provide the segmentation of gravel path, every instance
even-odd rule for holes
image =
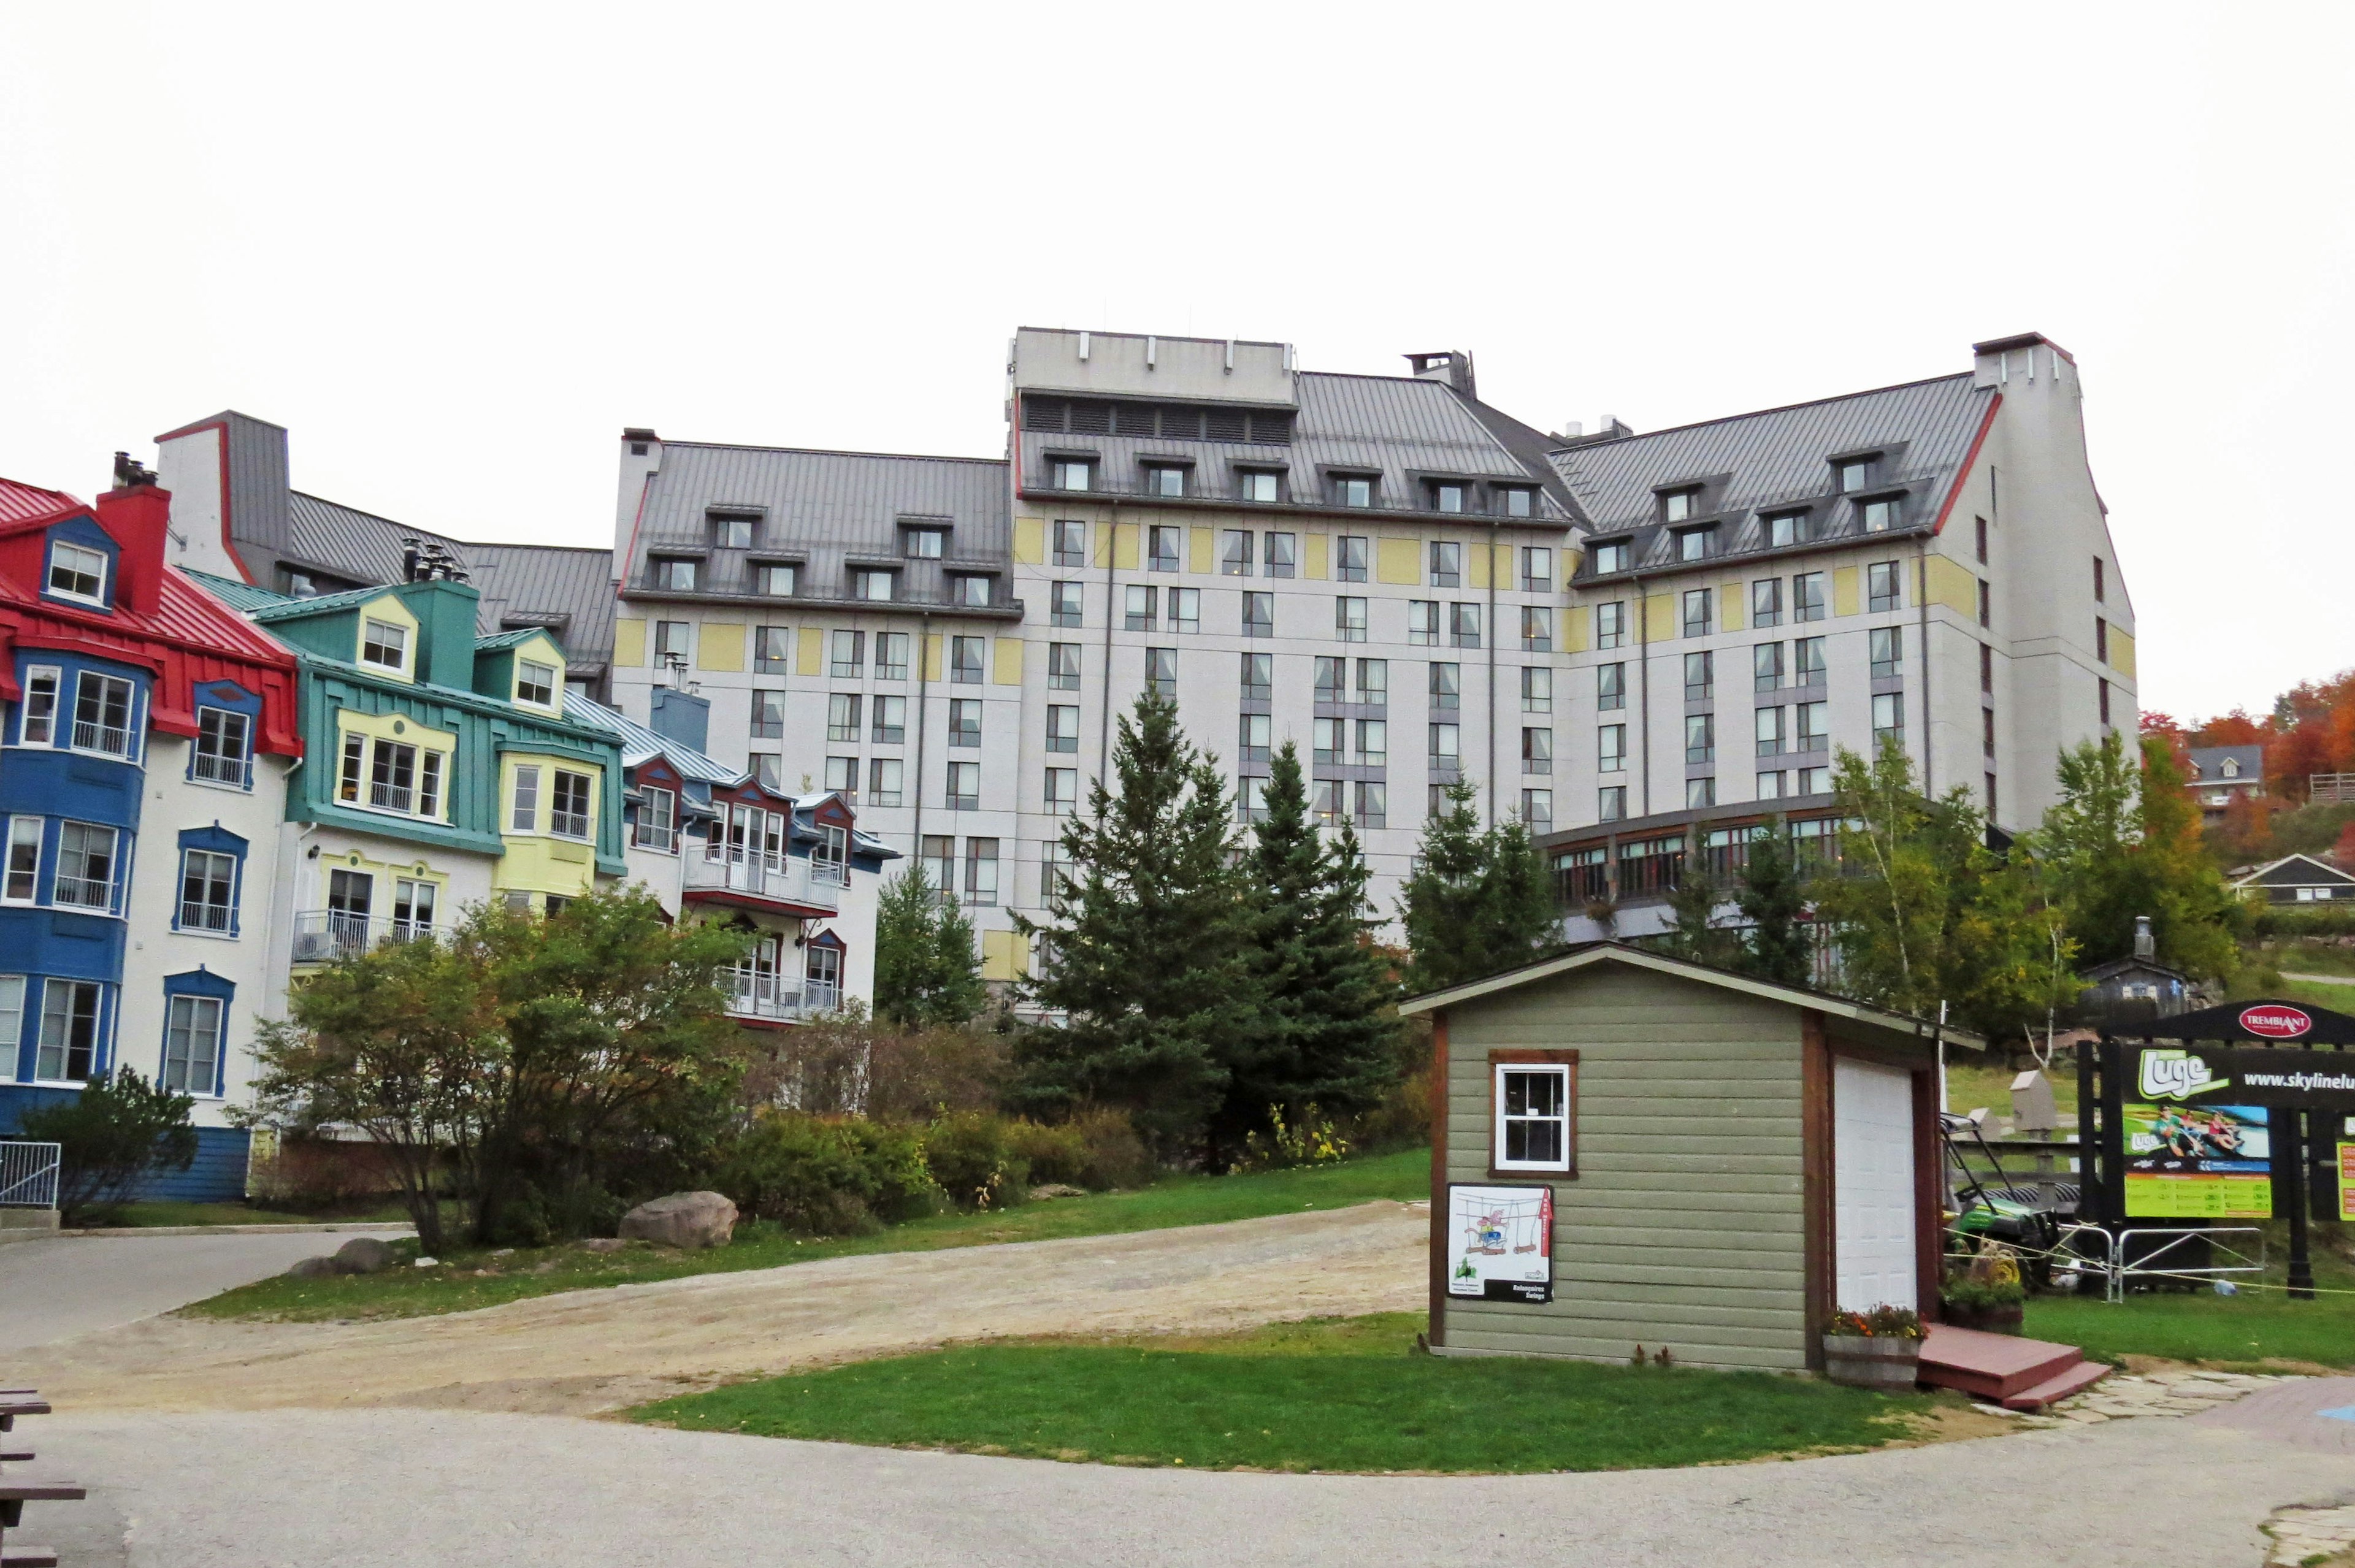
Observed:
[[[55,1416],[43,1428],[44,1467],[95,1483],[89,1503],[41,1505],[35,1534],[90,1568],[253,1568],[333,1563],[338,1568],[451,1563],[548,1568],[590,1562],[634,1568],[735,1568],[745,1563],[1165,1568],[1497,1564],[1786,1568],[1854,1564],[1991,1568],[2258,1568],[2271,1544],[2259,1531],[2284,1505],[2355,1502],[2355,1467],[2347,1457],[2198,1419],[2126,1421],[1828,1459],[1670,1470],[1495,1478],[1291,1477],[1067,1465],[667,1431],[544,1416],[381,1409]]]
[[[203,1410],[394,1404],[583,1414],[749,1374],[973,1339],[1054,1333],[1215,1330],[1291,1317],[1417,1309],[1424,1301],[1426,1213],[1421,1206],[1380,1201],[1348,1209],[1121,1235],[852,1257],[544,1296],[469,1313],[370,1323],[264,1324],[163,1317],[44,1347],[10,1360],[10,1378],[42,1389],[61,1410]]]

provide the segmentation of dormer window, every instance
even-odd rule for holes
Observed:
[[[1240,475],[1241,499],[1247,502],[1273,505],[1279,498],[1279,475],[1273,471],[1247,470]]]
[[[1631,558],[1631,546],[1629,541],[1622,539],[1594,545],[1593,556],[1593,575],[1606,575],[1628,571]]]
[[[1147,464],[1145,470],[1146,495],[1157,497],[1182,497],[1188,494],[1187,472],[1184,467],[1174,464]]]
[[[1663,520],[1671,524],[1684,522],[1695,516],[1698,509],[1700,492],[1696,487],[1666,492],[1662,493]]]
[[[1872,459],[1870,455],[1839,459],[1834,465],[1837,488],[1843,495],[1853,494],[1865,489],[1871,482]]]
[[[1336,475],[1333,480],[1334,500],[1338,506],[1355,508],[1368,508],[1373,505],[1374,480],[1370,476],[1354,475]]]
[[[954,574],[948,579],[951,602],[958,606],[986,608],[993,603],[994,579],[987,574]]]
[[[1508,517],[1527,518],[1534,516],[1534,492],[1527,487],[1516,486],[1497,486],[1495,491],[1499,509]]]
[[[1776,548],[1795,546],[1805,541],[1807,536],[1807,515],[1802,511],[1774,516],[1764,519],[1764,528],[1770,547]]]
[[[688,558],[656,558],[650,562],[655,588],[661,591],[690,592],[696,591],[698,561]]]
[[[515,697],[517,702],[549,709],[555,708],[559,676],[556,667],[548,664],[530,660],[518,660]]]
[[[714,512],[708,514],[714,548],[733,549],[750,549],[753,544],[758,519],[754,516],[738,513]]]
[[[409,629],[394,623],[369,618],[365,621],[360,653],[362,664],[400,673],[406,668]]]
[[[1060,458],[1051,461],[1050,475],[1052,487],[1058,490],[1084,492],[1092,489],[1092,460],[1084,458]]]
[[[944,556],[949,530],[936,527],[910,527],[903,531],[903,555],[910,559],[940,559]]]
[[[786,564],[762,564],[755,571],[756,591],[762,595],[773,597],[790,597],[797,592],[797,565]]]
[[[894,596],[894,573],[887,570],[862,570],[852,572],[854,597],[865,601],[890,602]]]
[[[1462,513],[1465,509],[1465,487],[1460,484],[1443,483],[1433,485],[1433,509],[1443,513]]]
[[[59,540],[52,544],[48,581],[48,591],[54,595],[103,606],[108,558],[101,552]]]
[[[1866,501],[1861,504],[1862,527],[1867,533],[1885,532],[1897,525],[1901,516],[1901,496],[1883,496]]]
[[[1712,526],[1683,530],[1676,535],[1677,557],[1680,561],[1699,561],[1708,558],[1714,553],[1714,541],[1716,531]]]
[[[2220,771],[2222,776],[2228,778],[2237,778],[2240,773],[2240,765],[2237,759],[2228,757],[2222,761]]]

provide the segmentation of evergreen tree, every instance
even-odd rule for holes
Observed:
[[[1749,927],[1743,963],[1740,966],[1765,980],[1801,987],[1814,983],[1814,955],[1809,925],[1803,918],[1806,909],[1806,888],[1785,837],[1778,831],[1757,834],[1751,842],[1743,875],[1733,893],[1738,906]]]
[[[1439,989],[1529,962],[1555,943],[1559,920],[1540,858],[1526,826],[1512,820],[1484,832],[1480,827],[1473,785],[1462,780],[1445,787],[1445,806],[1426,819],[1416,868],[1401,890],[1401,918],[1412,954],[1406,988],[1413,994]]]
[[[2238,960],[2237,933],[2246,913],[2202,848],[2198,813],[2165,741],[2155,735],[2141,741],[2138,770],[2115,732],[2099,742],[2087,741],[2063,754],[2057,768],[2062,797],[2047,814],[2037,838],[2041,856],[2083,963],[2102,963],[2131,954],[2136,916],[2150,916],[2159,960],[2203,979],[2229,974]]]
[[[875,1013],[905,1028],[963,1023],[979,1011],[986,999],[969,922],[954,902],[936,892],[921,865],[911,863],[886,883],[879,899],[876,926]]]
[[[1365,894],[1369,873],[1353,830],[1344,818],[1329,845],[1317,833],[1295,747],[1288,741],[1273,757],[1261,818],[1243,862],[1250,939],[1245,954],[1260,1010],[1253,1029],[1231,1038],[1222,1061],[1230,1075],[1224,1100],[1210,1126],[1210,1160],[1222,1166],[1239,1154],[1249,1132],[1266,1129],[1271,1106],[1292,1115],[1311,1104],[1328,1113],[1346,1114],[1372,1106],[1394,1073],[1395,1016],[1387,1010],[1391,989],[1385,959],[1366,939]]]
[[[1033,1108],[1050,1111],[1092,1102],[1124,1108],[1166,1159],[1191,1153],[1228,1088],[1227,1041],[1250,1035],[1257,1008],[1243,952],[1246,934],[1233,860],[1240,850],[1228,796],[1215,760],[1186,741],[1170,700],[1148,690],[1121,720],[1113,760],[1117,794],[1093,781],[1086,815],[1067,822],[1061,844],[1072,869],[1070,889],[1044,923],[1016,915],[1018,928],[1043,944],[1048,957],[1027,988],[1039,1004],[1067,1015],[1067,1026],[1031,1030],[1017,1043],[1018,1095]]]
[[[1746,951],[1742,935],[1731,927],[1718,923],[1717,914],[1725,896],[1719,884],[1688,857],[1677,888],[1668,895],[1668,903],[1673,923],[1656,944],[1667,955],[1726,969],[1745,968]]]

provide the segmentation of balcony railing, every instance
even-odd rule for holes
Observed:
[[[442,936],[445,930],[431,923],[332,910],[300,912],[293,917],[293,962],[299,964],[325,963],[358,955],[383,944]]]
[[[405,814],[413,814],[414,789],[410,786],[377,782],[371,784],[370,803],[376,807]]]
[[[126,758],[132,752],[131,731],[125,728],[79,720],[74,726],[74,748],[80,750],[96,752]]]
[[[191,776],[195,779],[248,788],[250,779],[250,760],[246,758],[198,752],[192,761]]]
[[[794,983],[789,976],[754,967],[737,967],[727,972],[726,986],[729,993],[728,1010],[731,1016],[779,1020],[805,1019],[837,1011],[840,1005],[839,986],[822,982]]]
[[[60,872],[54,880],[54,903],[101,910],[111,909],[112,885],[110,879],[69,876]]]
[[[227,932],[231,929],[233,910],[229,904],[183,900],[180,906],[179,929],[210,932]]]
[[[742,859],[689,859],[685,867],[685,888],[689,892],[731,892],[831,912],[839,908],[841,891],[838,869],[829,866],[820,870],[809,858],[750,856]]]

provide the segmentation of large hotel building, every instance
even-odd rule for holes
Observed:
[[[916,859],[973,912],[990,976],[1008,979],[1028,963],[1008,912],[1039,912],[1062,822],[1105,768],[1115,720],[1149,684],[1173,696],[1189,735],[1219,756],[1249,815],[1276,745],[1297,744],[1325,814],[1357,824],[1386,918],[1439,789],[1466,779],[1490,818],[1518,816],[1541,836],[1573,934],[1657,930],[1662,896],[1689,861],[1730,871],[1760,826],[1827,833],[1833,752],[1897,737],[1934,793],[1967,785],[2004,830],[2033,826],[2051,799],[2062,750],[2136,720],[2133,613],[2084,453],[2077,365],[2039,335],[1981,343],[1953,374],[1660,431],[1540,431],[1481,401],[1466,354],[1414,354],[1403,377],[1305,371],[1286,344],[1023,328],[1008,349],[1006,453],[991,459],[727,445],[623,431],[612,551],[467,545],[292,493],[257,537],[238,495],[284,483],[284,432],[244,420],[212,470],[182,482],[233,542],[250,579],[300,594],[386,581],[402,539],[421,537],[472,564],[498,624],[547,627],[564,640],[572,678],[643,722],[664,688],[709,703],[709,754],[790,792],[835,789],[855,798],[859,827]]]

